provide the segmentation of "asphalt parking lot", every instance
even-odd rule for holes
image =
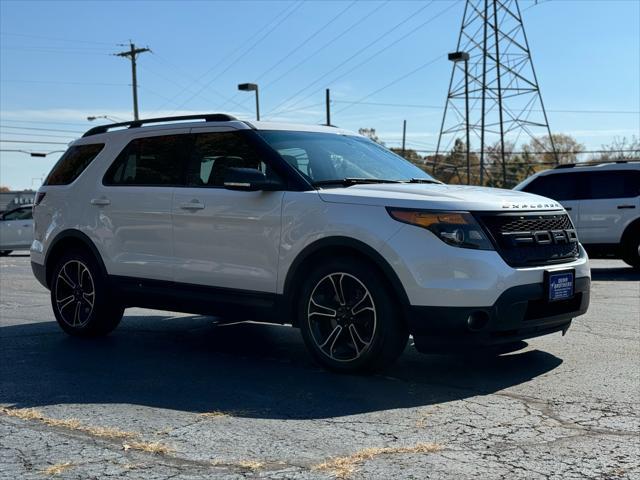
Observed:
[[[592,305],[587,315],[577,319],[565,338],[558,334],[531,340],[525,349],[495,358],[418,355],[410,346],[394,368],[372,377],[333,375],[315,366],[307,355],[297,330],[285,327],[250,323],[216,327],[214,318],[138,309],[128,310],[118,330],[104,340],[71,339],[58,329],[49,305],[48,292],[32,277],[27,254],[0,258],[0,478],[188,478],[354,478],[398,479],[453,478],[560,478],[640,479],[640,276],[619,261],[593,261]]]

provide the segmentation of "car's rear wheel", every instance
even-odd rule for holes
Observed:
[[[622,244],[622,258],[625,263],[637,269],[640,269],[640,227],[636,227],[635,229],[626,234]]]
[[[106,335],[116,328],[122,317],[124,309],[112,296],[107,282],[93,257],[85,252],[77,250],[69,252],[63,255],[56,264],[51,280],[51,301],[54,313],[60,327],[69,335],[89,337]]]
[[[0,256],[8,256],[12,251],[13,250],[0,250]]]
[[[302,285],[298,306],[298,322],[305,342],[314,359],[328,369],[343,372],[362,372],[382,369],[397,359],[407,345],[408,331],[405,322],[397,307],[397,302],[381,274],[367,263],[345,257],[325,262],[312,270]]]

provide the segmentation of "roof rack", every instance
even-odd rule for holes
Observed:
[[[211,114],[192,115],[180,116],[175,116],[154,118],[102,125],[92,128],[85,133],[82,137],[86,137],[107,132],[112,129],[121,127],[136,128],[140,127],[145,124],[160,123],[175,121],[196,120],[203,120],[206,122],[217,122],[234,121],[238,119],[233,116],[226,114],[216,113]]]
[[[566,164],[563,164],[555,166],[554,169],[562,169],[573,168],[577,165],[574,163],[570,163]]]

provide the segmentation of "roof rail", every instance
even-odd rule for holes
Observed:
[[[146,124],[176,121],[195,120],[203,120],[207,122],[221,122],[238,120],[234,116],[226,114],[216,113],[211,114],[190,115],[182,116],[175,116],[154,118],[109,124],[97,126],[84,133],[83,137],[86,137],[107,132],[112,129],[121,127],[136,128]]]
[[[573,168],[577,165],[574,163],[570,163],[566,164],[563,164],[555,166],[554,169],[562,169]]]

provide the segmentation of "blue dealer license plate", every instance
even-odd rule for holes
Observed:
[[[547,272],[547,281],[548,301],[556,301],[569,299],[574,296],[574,271],[565,271],[561,272]]]

